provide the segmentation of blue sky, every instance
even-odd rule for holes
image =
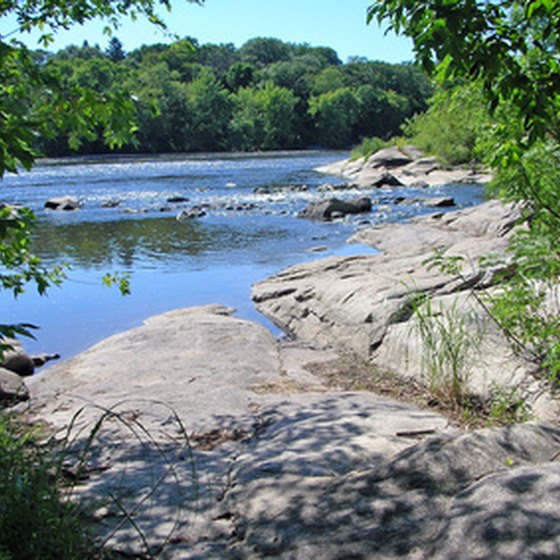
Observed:
[[[382,60],[390,62],[403,62],[413,59],[411,44],[408,39],[385,34],[376,24],[366,25],[366,10],[372,0],[247,0],[208,0],[201,6],[177,0],[172,0],[173,10],[164,17],[171,32],[181,36],[192,36],[198,38],[200,43],[233,43],[238,47],[249,39],[256,37],[274,37],[290,42],[305,42],[315,46],[328,46],[335,49],[344,62],[351,56],[362,56],[374,60]],[[129,51],[142,45],[170,41],[163,34],[145,21],[132,22],[124,18],[121,28],[114,34],[123,42],[125,50]],[[48,50],[57,50],[69,44],[81,44],[85,39],[91,44],[98,44],[104,49],[109,40],[103,33],[103,23],[93,22],[82,27],[77,25],[70,30],[58,32],[55,41]],[[36,47],[37,34],[18,36],[32,47]],[[0,35],[10,31],[10,21],[0,21]]]

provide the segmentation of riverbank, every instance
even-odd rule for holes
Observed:
[[[468,296],[491,288],[494,269],[476,269],[477,257],[489,251],[502,254],[519,217],[518,209],[493,202],[455,213],[437,213],[406,224],[387,224],[361,230],[353,240],[380,248],[380,254],[331,257],[297,265],[254,285],[256,305],[293,338],[278,340],[262,326],[233,316],[232,309],[219,305],[183,309],[150,318],[138,327],[111,337],[29,381],[30,401],[19,409],[71,442],[65,469],[80,476],[74,492],[85,502],[99,539],[116,553],[171,559],[198,558],[434,558],[518,558],[560,554],[559,469],[560,432],[555,401],[546,396],[527,363],[507,351],[500,336]],[[464,388],[484,399],[496,380],[503,387],[522,387],[540,422],[467,432],[433,408],[422,408],[376,394],[358,379],[370,368],[392,370],[412,387],[426,385],[421,345],[411,302],[419,294],[431,294],[439,311],[430,321],[452,309],[469,315],[468,329],[482,329],[477,347],[465,349],[470,360]],[[424,262],[437,248],[469,258],[464,278],[425,267]]]

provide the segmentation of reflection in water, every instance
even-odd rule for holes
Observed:
[[[289,218],[274,227],[261,223],[262,220],[243,218],[228,222],[219,219],[203,221],[178,221],[173,218],[157,218],[103,222],[85,222],[57,225],[47,222],[39,222],[35,232],[33,249],[48,264],[58,263],[62,260],[69,263],[72,268],[142,268],[166,270],[177,270],[185,266],[192,266],[197,258],[227,259],[233,253],[242,253],[241,259],[255,258],[254,251],[267,244],[277,242],[290,236]]]

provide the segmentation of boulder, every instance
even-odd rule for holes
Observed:
[[[403,166],[412,163],[412,158],[397,147],[390,147],[379,150],[369,157],[365,163],[365,167],[372,168],[381,168],[389,169]]]
[[[472,169],[459,166],[444,169],[434,158],[426,157],[417,149],[412,146],[406,146],[402,149],[394,147],[378,151],[367,159],[363,158],[356,160],[345,160],[317,168],[317,172],[343,177],[360,186],[396,186],[403,185],[412,187],[435,186],[454,183],[474,183],[481,184],[489,182],[492,177],[487,171],[473,171]]]
[[[110,200],[103,202],[101,205],[102,208],[116,208],[116,207],[120,206],[121,202],[120,200]]]
[[[17,374],[0,366],[0,406],[13,405],[19,402],[25,401],[29,399],[29,392],[22,378]]]
[[[35,364],[32,358],[21,346],[19,341],[11,339],[5,339],[1,343],[11,345],[11,349],[4,351],[2,359],[0,359],[0,367],[13,372],[18,375],[24,377],[33,375],[35,367]]]
[[[57,210],[71,211],[79,209],[82,206],[78,199],[72,196],[63,196],[49,199],[44,206],[46,209]]]
[[[344,201],[334,198],[311,203],[298,214],[298,217],[307,219],[327,221],[337,217],[342,217],[348,214],[354,214],[370,212],[372,207],[371,199],[367,197],[363,197],[354,200]]]
[[[455,199],[452,197],[436,197],[432,198],[427,198],[422,200],[423,205],[428,207],[441,208],[448,208],[456,206]]]

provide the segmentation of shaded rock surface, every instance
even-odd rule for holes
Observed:
[[[79,356],[30,379],[31,404],[26,409],[31,418],[44,421],[62,437],[70,428],[71,450],[64,469],[80,481],[75,491],[90,503],[97,533],[114,552],[170,559],[201,558],[452,558],[461,546],[460,532],[479,538],[469,557],[524,558],[525,550],[559,552],[557,512],[550,505],[559,498],[557,451],[560,447],[560,428],[534,424],[462,434],[438,414],[365,392],[330,391],[305,365],[332,360],[337,356],[330,350],[319,351],[295,342],[277,342],[263,326],[231,317],[229,308],[210,306],[173,312],[149,319],[142,327],[109,338]],[[508,530],[509,502],[519,504],[511,521],[526,526],[526,532]],[[491,518],[498,519],[490,536],[484,536]],[[487,510],[491,492],[501,497]],[[95,426],[97,432],[90,447],[87,438]],[[121,508],[125,508],[135,524],[129,523]]]
[[[514,354],[505,338],[488,316],[473,293],[490,289],[498,268],[481,269],[478,263],[479,258],[487,254],[504,255],[510,235],[520,217],[520,209],[492,201],[475,208],[421,218],[406,224],[389,224],[364,230],[353,237],[352,241],[371,245],[383,252],[377,255],[330,258],[293,267],[253,286],[253,298],[258,308],[281,328],[295,337],[321,348],[331,348],[356,354],[384,368],[426,384],[431,381],[427,376],[426,355],[423,349],[418,321],[411,306],[421,294],[430,295],[435,313],[428,318],[431,325],[436,325],[437,316],[455,317],[480,336],[480,347],[464,350],[470,353],[464,370],[465,388],[487,400],[498,387],[521,387],[530,399],[535,411],[543,418],[556,417],[556,405],[532,376],[533,364]],[[465,268],[461,276],[445,273],[426,264],[437,249],[449,256],[463,257]]]
[[[345,160],[317,168],[317,171],[328,174],[341,176],[360,186],[434,186],[453,183],[487,183],[491,178],[488,173],[458,167],[449,169],[444,168],[435,158],[423,156],[421,152],[412,146],[406,146],[402,148],[393,147],[380,150],[366,159],[362,158],[355,160]]]
[[[20,376],[12,371],[2,367],[0,367],[0,406],[12,405],[21,401],[25,401],[29,399],[29,392],[24,382]]]

